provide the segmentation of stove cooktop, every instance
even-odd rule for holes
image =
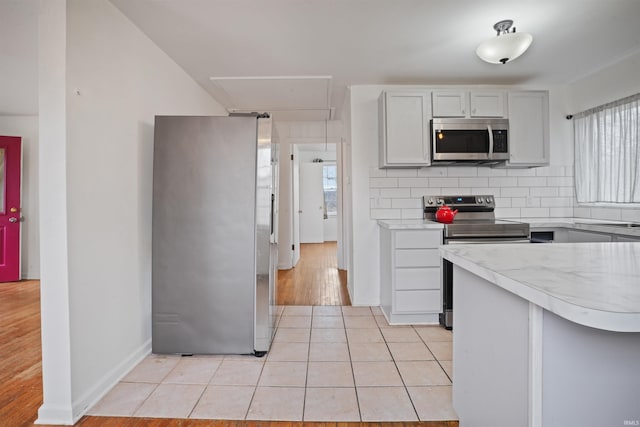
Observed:
[[[439,207],[446,204],[453,210],[458,210],[452,224],[445,224],[444,235],[446,239],[455,238],[501,238],[505,237],[512,238],[528,238],[530,225],[510,220],[494,219],[495,200],[492,195],[471,195],[467,196],[453,195],[446,196],[423,196],[424,219],[435,220],[435,213]]]

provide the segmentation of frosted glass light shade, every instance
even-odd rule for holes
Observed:
[[[484,42],[479,45],[476,50],[476,54],[483,60],[490,63],[497,64],[509,62],[521,56],[528,48],[532,44],[533,37],[527,33],[512,32],[499,35]]]

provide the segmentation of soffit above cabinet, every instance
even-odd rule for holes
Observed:
[[[331,76],[249,76],[247,77],[211,77],[210,79],[215,98],[230,112],[270,112],[276,120],[330,120],[332,116],[332,110],[330,106]]]

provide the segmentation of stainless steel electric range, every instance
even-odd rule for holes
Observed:
[[[514,243],[529,243],[530,232],[528,224],[515,221],[498,219],[495,218],[495,198],[491,195],[450,195],[446,196],[423,196],[424,219],[435,220],[435,213],[440,206],[445,205],[458,212],[452,223],[444,225],[444,244]],[[443,259],[443,312],[440,316],[440,322],[448,329],[452,329],[453,325],[453,265],[448,261]]]

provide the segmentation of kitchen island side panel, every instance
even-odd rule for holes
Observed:
[[[453,346],[453,405],[459,417],[461,426],[528,426],[529,303],[522,299],[459,267],[454,265],[454,276],[453,299],[455,307],[453,314],[454,321]]]

